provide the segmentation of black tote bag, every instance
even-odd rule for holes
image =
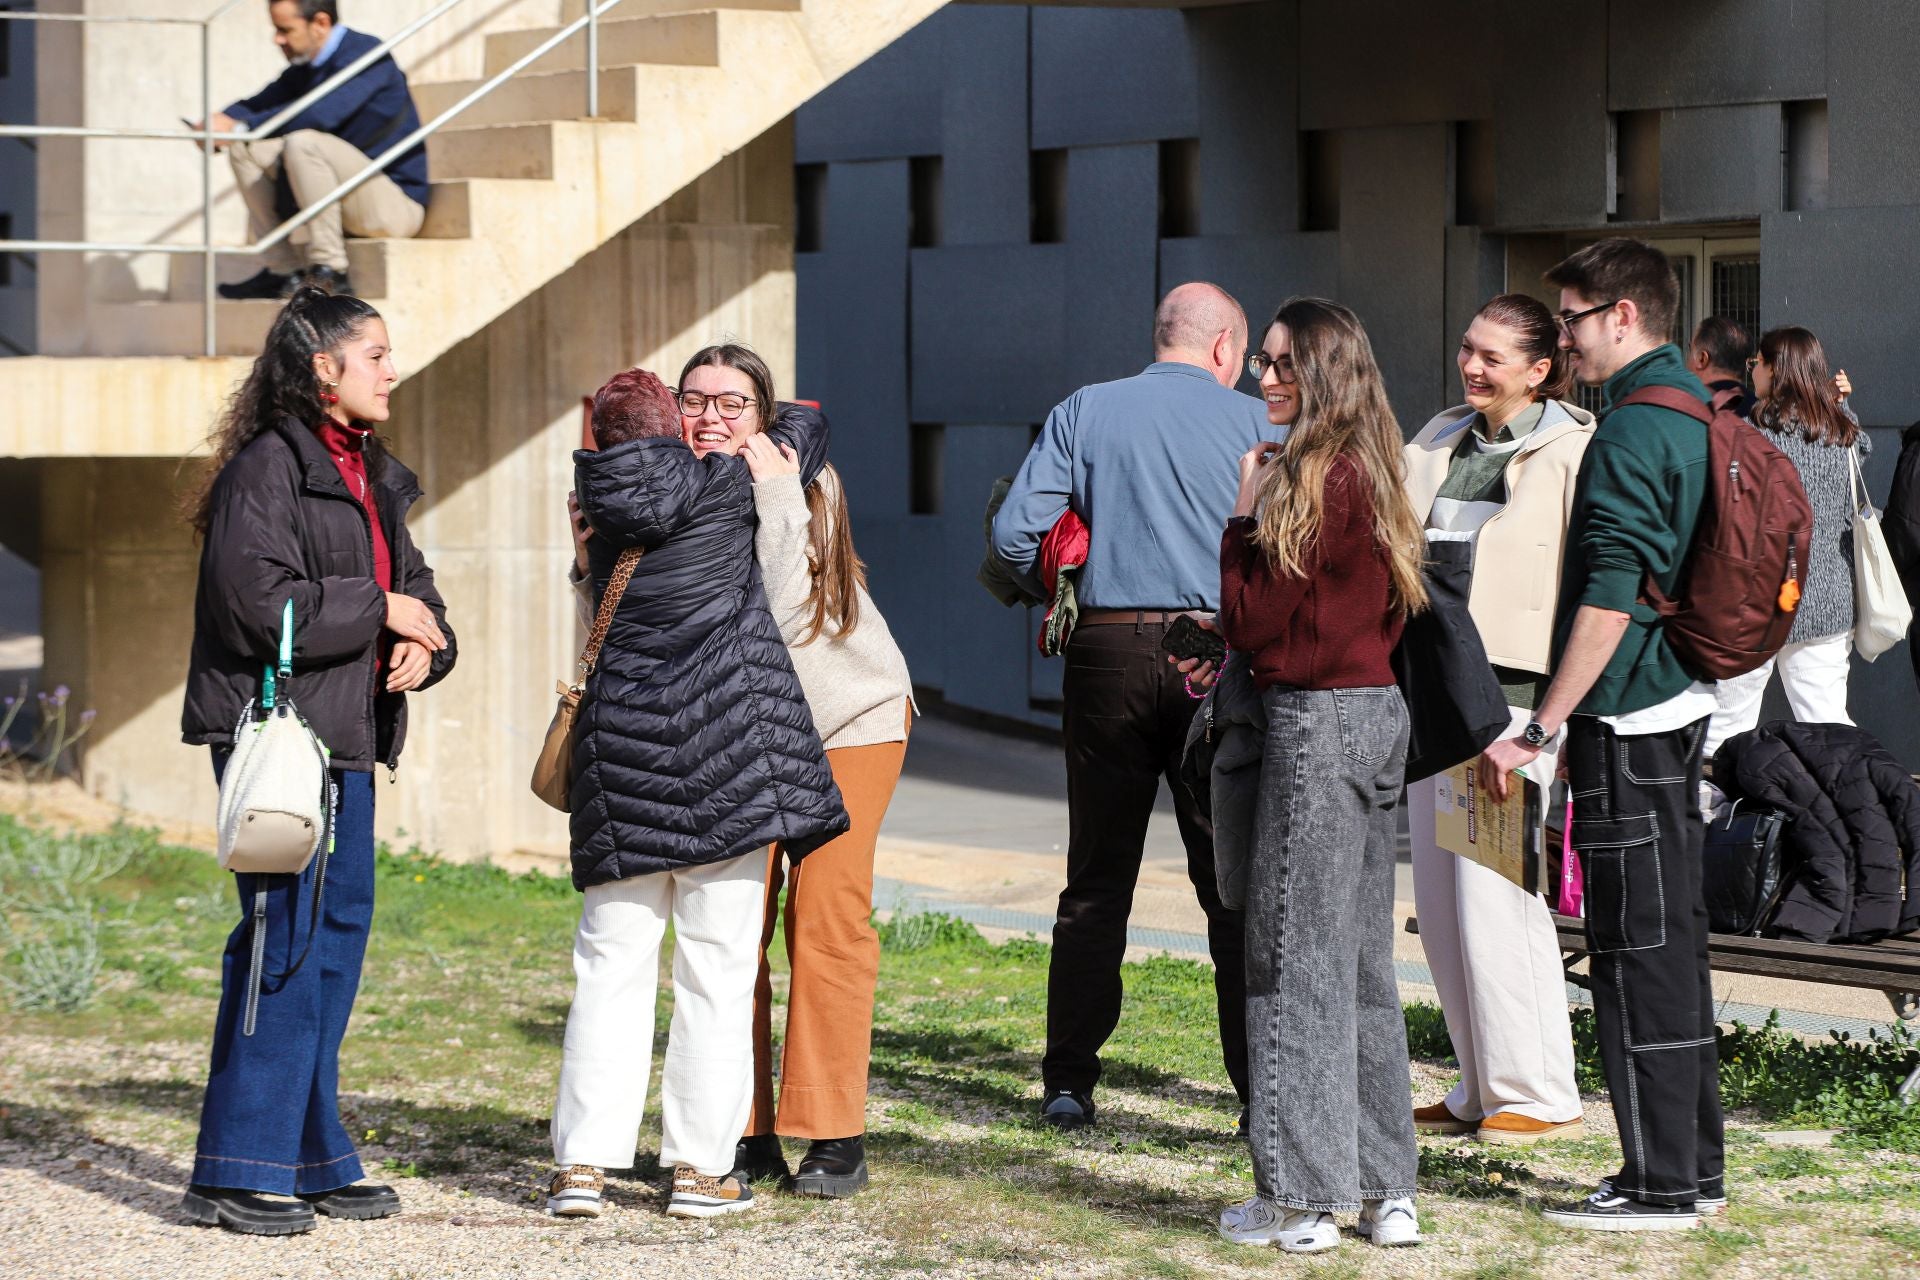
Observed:
[[[1444,541],[1429,544],[1425,573],[1430,608],[1410,618],[1390,662],[1408,709],[1410,729],[1406,782],[1418,782],[1478,756],[1508,728],[1512,715],[1467,607],[1474,548],[1467,542]]]

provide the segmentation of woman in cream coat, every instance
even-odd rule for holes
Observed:
[[[1506,691],[1516,733],[1527,724],[1547,682],[1563,552],[1582,458],[1596,428],[1592,414],[1558,398],[1572,384],[1555,317],[1544,304],[1526,295],[1506,294],[1483,305],[1462,340],[1457,358],[1467,402],[1435,416],[1405,449],[1410,495],[1433,543],[1467,543],[1474,568],[1468,603],[1490,660]],[[1415,1110],[1417,1128],[1515,1145],[1584,1132],[1559,944],[1547,903],[1490,869],[1437,847],[1435,826],[1437,783],[1430,779],[1410,787],[1408,800],[1417,911],[1423,943],[1461,1069],[1461,1082],[1444,1102]],[[1557,762],[1556,743],[1525,773],[1543,788],[1551,786]]]

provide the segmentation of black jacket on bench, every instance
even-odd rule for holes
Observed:
[[[1920,790],[1906,769],[1870,735],[1854,726],[1777,721],[1727,740],[1714,758],[1714,781],[1731,796],[1776,807],[1790,814],[1787,841],[1789,884],[1767,933],[1812,942],[1868,942],[1920,928]]]

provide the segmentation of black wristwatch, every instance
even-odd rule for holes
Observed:
[[[1521,735],[1522,739],[1528,746],[1538,750],[1544,749],[1552,740],[1555,735],[1551,733],[1541,724],[1537,721],[1531,721],[1526,726]]]

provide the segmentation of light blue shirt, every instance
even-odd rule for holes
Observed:
[[[1218,609],[1220,591],[1220,544],[1238,492],[1238,460],[1258,442],[1284,440],[1287,429],[1268,424],[1264,402],[1220,385],[1206,370],[1185,363],[1160,361],[1132,378],[1082,388],[1053,410],[993,523],[994,553],[1038,590],[1038,552],[1043,539],[1069,506],[1090,526],[1090,553],[1075,587],[1081,608]]]
[[[336,23],[318,54],[308,60],[308,65],[318,68],[328,63],[337,52],[348,31],[344,25]]]

